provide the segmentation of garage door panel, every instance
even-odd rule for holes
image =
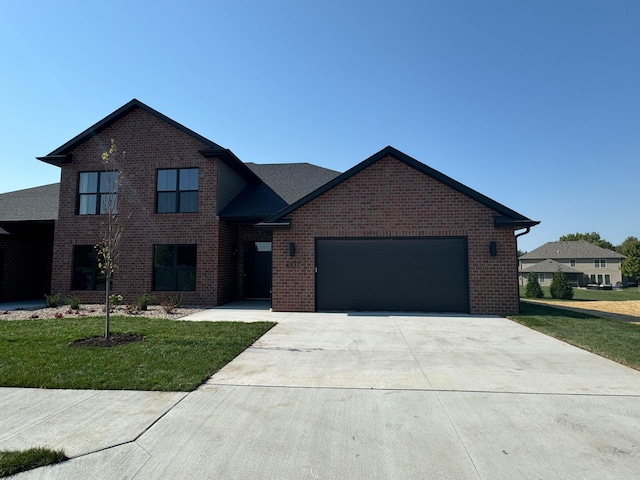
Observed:
[[[465,238],[439,238],[406,238],[316,239],[316,264],[318,268],[316,290],[317,310],[378,310],[403,311],[468,312],[467,247]]]

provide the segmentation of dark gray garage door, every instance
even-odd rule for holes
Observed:
[[[431,237],[427,238],[316,238],[316,309],[323,310],[458,312],[469,312],[468,288],[467,241],[462,237]]]

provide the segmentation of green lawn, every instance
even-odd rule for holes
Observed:
[[[620,290],[589,290],[577,288],[573,288],[574,296],[573,301],[615,301],[636,300],[640,300],[640,291],[635,287],[630,287]],[[549,300],[556,300],[552,298],[548,287],[542,287],[545,294],[543,298]],[[525,287],[520,285],[520,294],[521,298],[525,298]],[[557,300],[560,301],[566,302],[566,300]]]
[[[159,391],[192,391],[275,325],[270,322],[243,323],[239,322],[189,322],[116,316],[111,319],[111,332],[131,332],[145,335],[144,341],[113,347],[71,347],[70,343],[76,340],[102,334],[104,330],[104,317],[9,321],[0,321],[0,386],[51,388],[152,390]]]
[[[640,325],[595,317],[590,315],[562,310],[544,305],[521,302],[521,314],[507,317],[517,322],[576,346],[636,369],[640,370]]]
[[[0,477],[4,477],[32,469],[47,465],[51,465],[57,463],[68,460],[63,451],[55,451],[45,448],[38,447],[20,451],[8,451],[4,450],[0,451]]]

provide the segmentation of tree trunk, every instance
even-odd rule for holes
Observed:
[[[105,338],[109,338],[110,334],[110,285],[111,275],[109,271],[106,276],[105,297],[106,295],[105,302]]]

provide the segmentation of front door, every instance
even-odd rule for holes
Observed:
[[[272,256],[272,246],[271,242],[245,242],[244,288],[244,297],[255,299],[271,299]]]

